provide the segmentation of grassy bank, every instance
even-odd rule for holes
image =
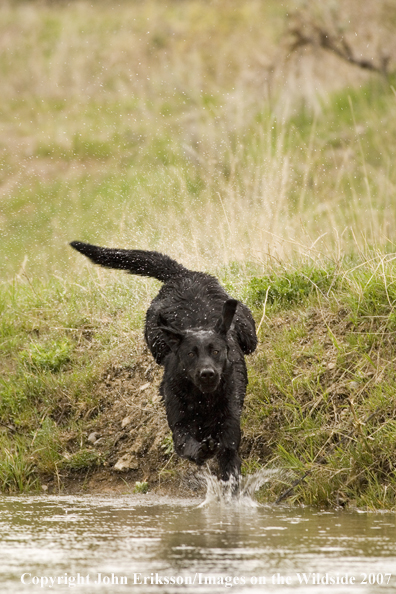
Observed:
[[[287,500],[318,505],[354,505],[372,508],[395,508],[395,312],[396,171],[393,165],[396,152],[396,11],[389,1],[323,3],[267,0],[159,1],[86,4],[81,2],[4,2],[0,8],[0,69],[2,77],[0,104],[0,228],[2,241],[0,307],[0,492],[81,488],[137,488],[192,485],[190,465],[175,458],[158,393],[160,375],[142,341],[143,313],[158,288],[155,282],[96,269],[66,246],[76,239],[104,245],[165,251],[187,266],[217,274],[230,293],[248,303],[255,313],[260,339],[259,349],[249,360],[250,383],[244,415],[242,452],[246,474],[262,467],[283,469],[260,497],[274,502],[295,482]],[[344,38],[356,58],[388,66],[381,74],[359,67],[308,37],[322,26],[340,48]]]
[[[396,379],[394,370],[396,319],[394,312],[396,270],[393,256],[371,255],[369,260],[317,265],[302,263],[242,280],[235,270],[225,269],[218,274],[230,292],[251,304],[259,327],[260,346],[249,360],[249,386],[244,414],[242,451],[245,474],[265,467],[285,470],[260,495],[267,501],[275,501],[294,481],[306,476],[287,497],[295,502],[319,505],[348,505],[371,508],[394,508],[396,504],[395,444]],[[1,436],[0,489],[5,492],[39,490],[42,484],[57,493],[73,479],[81,485],[97,473],[103,473],[103,489],[120,475],[126,482],[125,488],[133,489],[136,482],[147,483],[152,488],[162,485],[178,485],[182,475],[187,485],[192,466],[177,459],[172,451],[170,437],[157,392],[160,374],[141,342],[144,310],[155,289],[155,283],[126,277],[104,280],[102,271],[95,271],[85,284],[58,281],[12,284],[2,297],[2,363]],[[113,468],[121,459],[126,464],[123,473]]]

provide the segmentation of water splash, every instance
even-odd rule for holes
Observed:
[[[239,485],[233,476],[228,482],[217,479],[217,477],[210,473],[209,469],[205,469],[200,475],[200,478],[207,488],[205,500],[201,503],[199,507],[203,507],[215,503],[223,505],[239,507],[254,508],[260,506],[254,497],[254,493],[265,484],[270,482],[275,476],[279,476],[282,471],[279,469],[261,469],[253,474],[240,477]]]

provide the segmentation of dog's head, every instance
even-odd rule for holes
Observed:
[[[229,359],[229,346],[227,340],[227,335],[232,323],[238,302],[230,298],[224,304],[222,313],[213,328],[203,329],[191,329],[182,331],[166,325],[165,321],[160,316],[159,327],[163,332],[164,338],[172,352],[176,354],[180,365],[188,377],[201,392],[206,393],[214,392],[218,386]]]

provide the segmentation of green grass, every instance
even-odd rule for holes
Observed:
[[[146,482],[136,482],[135,485],[133,492],[136,494],[144,494],[148,492],[149,488],[149,484]]]
[[[250,381],[244,417],[244,472],[252,472],[264,465],[287,469],[285,484],[275,483],[265,495],[273,501],[293,480],[308,473],[291,494],[290,501],[320,505],[356,505],[371,508],[395,508],[395,393],[396,271],[395,264],[396,216],[394,155],[396,151],[396,78],[370,75],[319,52],[288,55],[283,34],[296,3],[253,0],[148,2],[54,4],[34,1],[3,4],[0,9],[0,69],[2,80],[0,103],[0,227],[2,242],[0,301],[0,491],[7,492],[38,490],[44,477],[53,476],[60,488],[63,474],[93,472],[107,463],[107,451],[93,449],[83,441],[92,424],[99,420],[109,397],[100,388],[114,360],[124,369],[133,364],[146,308],[160,284],[94,268],[66,245],[76,239],[114,246],[161,250],[187,266],[216,273],[228,291],[251,306],[259,327],[260,348],[249,360]],[[363,43],[353,51],[375,51],[370,32],[378,34],[394,65],[395,20],[375,2],[367,4],[372,20],[345,1],[347,36]],[[173,456],[168,435],[159,447],[164,455]],[[327,15],[325,6],[310,6],[316,19]],[[173,467],[164,467],[163,476],[178,474]]]
[[[0,143],[0,182],[4,197],[0,221],[4,256],[0,263],[0,273],[4,279],[25,273],[36,276],[80,272],[82,264],[65,246],[72,239],[86,239],[98,243],[164,250],[197,268],[215,268],[233,263],[266,262],[300,253],[314,256],[376,245],[387,251],[395,238],[396,212],[392,195],[396,173],[392,166],[396,143],[394,77],[362,76],[357,68],[342,69],[337,61],[326,67],[326,76],[313,81],[323,92],[301,94],[299,84],[293,83],[294,67],[285,63],[278,45],[294,2],[222,1],[212,5],[194,0],[164,4],[154,1],[109,5],[105,3],[60,5],[30,2],[1,6],[0,34],[9,40],[0,51],[0,68],[4,82],[0,104],[0,125],[3,131]],[[313,114],[311,104],[321,106]],[[291,105],[285,106],[285,92]]]
[[[327,296],[330,290],[335,288],[338,281],[335,268],[323,269],[311,266],[297,270],[287,270],[283,274],[278,272],[275,274],[262,276],[261,278],[254,277],[249,281],[247,298],[251,306],[258,307],[266,303],[270,305],[277,305],[280,307],[292,307],[299,303],[303,302],[306,297],[316,292]]]
[[[125,284],[122,278],[111,287],[108,282],[105,289],[94,279],[86,281],[85,286],[58,279],[49,282],[14,282],[9,285],[3,285],[1,294],[2,320],[0,339],[1,364],[0,369],[0,449],[5,454],[0,469],[0,488],[5,491],[21,491],[37,488],[39,476],[50,476],[62,471],[78,471],[101,465],[103,461],[99,453],[80,446],[88,422],[99,415],[105,402],[105,395],[96,393],[96,388],[107,366],[117,361],[124,365],[131,365],[134,357],[129,355],[131,335],[143,322],[145,305],[156,286],[154,282],[150,286],[145,282],[129,278]],[[140,310],[134,312],[138,301]],[[70,435],[74,437],[70,446]]]
[[[66,339],[59,341],[53,341],[43,345],[33,342],[30,344],[28,349],[24,350],[20,353],[20,363],[28,371],[38,370],[49,371],[55,373],[70,362],[70,357],[72,348],[70,342]]]
[[[10,449],[6,446],[10,445],[2,440],[0,441],[2,456],[0,463],[0,492],[10,493],[17,492],[22,493],[36,490],[38,486],[37,471],[32,461],[27,458],[23,445],[13,440]]]
[[[251,473],[264,466],[284,469],[288,473],[261,495],[271,501],[279,497],[291,482],[309,472],[288,498],[293,502],[317,505],[352,505],[374,509],[395,507],[396,471],[394,464],[396,436],[396,388],[393,307],[389,290],[396,277],[396,269],[393,258],[372,254],[364,261],[330,266],[330,277],[320,265],[283,266],[271,271],[271,283],[280,291],[277,298],[268,302],[262,318],[262,298],[255,311],[259,329],[260,347],[249,360],[249,386],[243,419],[243,473]],[[87,280],[85,285],[56,281],[52,283],[13,283],[3,295],[3,319],[2,366],[7,378],[2,387],[0,445],[6,454],[0,468],[1,489],[6,492],[37,489],[44,477],[92,472],[106,464],[107,453],[85,446],[85,439],[95,419],[99,419],[105,403],[103,391],[97,389],[116,360],[123,368],[133,364],[134,341],[140,341],[145,309],[157,283],[121,276],[114,282],[109,272],[109,281]],[[219,270],[219,277],[225,280],[231,294],[250,296],[252,290],[268,282],[268,276],[246,278],[242,285],[239,266]],[[374,311],[369,303],[362,309],[362,295],[375,279],[378,284]],[[305,284],[308,274],[328,284],[322,290],[299,290],[312,284]],[[168,435],[161,444],[162,455],[173,456]]]
[[[394,508],[396,502],[395,431],[396,390],[394,366],[396,351],[394,344],[394,308],[391,291],[396,271],[393,259],[378,255],[350,268],[338,269],[330,298],[312,290],[303,297],[297,290],[291,293],[299,297],[291,303],[289,299],[274,301],[267,306],[265,321],[260,331],[263,348],[258,351],[250,368],[250,385],[244,422],[248,443],[254,442],[261,433],[265,444],[261,455],[267,455],[267,464],[291,470],[295,480],[309,473],[291,494],[291,501],[316,505],[353,505],[371,509]],[[288,271],[281,271],[278,279],[274,273],[272,280],[282,286]],[[376,286],[374,304],[369,300],[369,287]],[[271,493],[273,498],[288,488],[284,485]],[[295,286],[300,287],[300,276],[293,270]]]

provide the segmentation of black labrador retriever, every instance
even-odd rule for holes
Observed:
[[[167,256],[153,251],[111,249],[74,241],[70,245],[100,266],[125,270],[133,274],[153,277],[165,283],[152,302],[146,314],[145,339],[156,362],[165,367],[160,392],[165,403],[167,418],[173,437],[175,452],[201,466],[206,460],[214,457],[218,460],[221,480],[228,481],[232,476],[238,483],[241,463],[238,453],[241,435],[240,417],[247,386],[247,373],[244,355],[254,352],[257,344],[254,320],[247,306],[229,297],[216,278],[205,273],[190,271]]]

